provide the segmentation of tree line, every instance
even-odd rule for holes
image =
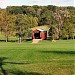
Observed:
[[[70,6],[66,7],[59,7],[51,5],[45,6],[39,6],[35,5],[33,6],[9,6],[5,9],[1,9],[0,7],[0,31],[6,38],[6,42],[7,42],[9,37],[12,36],[16,36],[20,38],[18,39],[21,39],[25,37],[29,37],[32,31],[31,32],[31,28],[38,26],[43,26],[45,25],[49,27],[49,29],[48,33],[52,40],[57,39],[62,39],[67,38],[65,39],[73,38],[74,40],[75,34],[75,7]]]

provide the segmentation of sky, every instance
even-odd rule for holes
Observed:
[[[36,5],[42,6],[45,5],[43,6],[50,5],[63,6],[74,6],[75,8],[75,0],[0,0],[0,8],[6,8],[8,6],[16,6],[29,5],[29,6]]]

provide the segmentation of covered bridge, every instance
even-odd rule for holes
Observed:
[[[32,39],[39,39],[46,40],[47,38],[47,31],[43,29],[35,29],[32,33]]]

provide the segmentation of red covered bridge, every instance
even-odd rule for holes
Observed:
[[[37,29],[33,31],[32,34],[32,39],[39,39],[46,40],[47,38],[47,31],[42,29]]]

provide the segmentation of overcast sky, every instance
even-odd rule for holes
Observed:
[[[75,0],[0,0],[0,8],[6,8],[8,6],[16,6],[29,5],[41,5],[39,6],[44,5],[50,5],[63,6],[74,6],[75,8]]]

